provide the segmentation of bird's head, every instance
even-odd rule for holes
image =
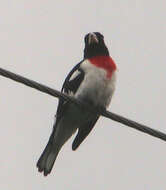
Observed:
[[[109,56],[109,52],[104,42],[104,37],[101,33],[97,32],[92,32],[94,33],[89,33],[85,36],[84,41],[85,39],[84,57],[84,59],[93,58],[91,57],[98,56]]]

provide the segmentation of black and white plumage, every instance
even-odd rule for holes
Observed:
[[[84,59],[73,68],[66,78],[62,87],[62,92],[74,97],[83,102],[89,104],[98,108],[106,108],[109,104],[111,100],[115,87],[115,81],[116,77],[115,73],[116,69],[116,65],[110,56],[107,48],[105,45],[103,35],[97,32],[93,33],[90,33],[85,36],[85,40]],[[47,145],[37,163],[38,171],[43,172],[46,177],[51,171],[57,156],[60,150],[64,144],[76,131],[78,128],[78,132],[73,142],[72,147],[73,150],[76,150],[81,143],[83,141],[93,128],[99,117],[99,116],[82,110],[75,105],[61,99],[60,98],[57,110],[56,119],[51,136]]]

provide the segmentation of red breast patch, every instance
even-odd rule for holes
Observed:
[[[112,58],[109,56],[96,56],[89,59],[89,61],[94,65],[100,68],[104,68],[102,69],[106,70],[107,74],[107,78],[111,78],[113,71],[117,70],[116,69],[116,65]]]

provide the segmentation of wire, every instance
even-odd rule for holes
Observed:
[[[0,68],[0,75],[11,79],[17,82],[19,82],[23,84],[33,88],[50,95],[55,97],[65,99],[63,100],[69,101],[78,106],[82,109],[87,110],[96,114],[101,115],[105,117],[135,129],[148,134],[155,137],[159,138],[165,141],[166,141],[166,134],[157,130],[151,128],[136,122],[119,115],[108,111],[106,110],[96,110],[96,109],[81,102],[72,97],[60,92],[61,91],[56,90],[44,85],[14,73],[4,69]]]

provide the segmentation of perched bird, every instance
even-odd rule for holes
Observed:
[[[116,73],[116,66],[112,58],[110,57],[109,52],[104,42],[104,36],[98,32],[89,33],[84,37],[85,43],[84,56],[83,60],[74,67],[68,75],[64,82],[61,92],[65,93],[68,95],[72,96],[86,104],[96,107],[98,109],[106,109],[110,103],[113,93],[115,89]],[[39,172],[43,172],[46,177],[51,171],[53,167],[55,161],[60,150],[66,141],[78,130],[77,134],[73,142],[72,146],[72,150],[76,150],[82,142],[87,136],[93,128],[95,124],[99,118],[99,115],[90,113],[67,101],[60,99],[57,110],[56,119],[53,128],[52,133],[50,137],[47,145],[37,163],[37,165]]]

